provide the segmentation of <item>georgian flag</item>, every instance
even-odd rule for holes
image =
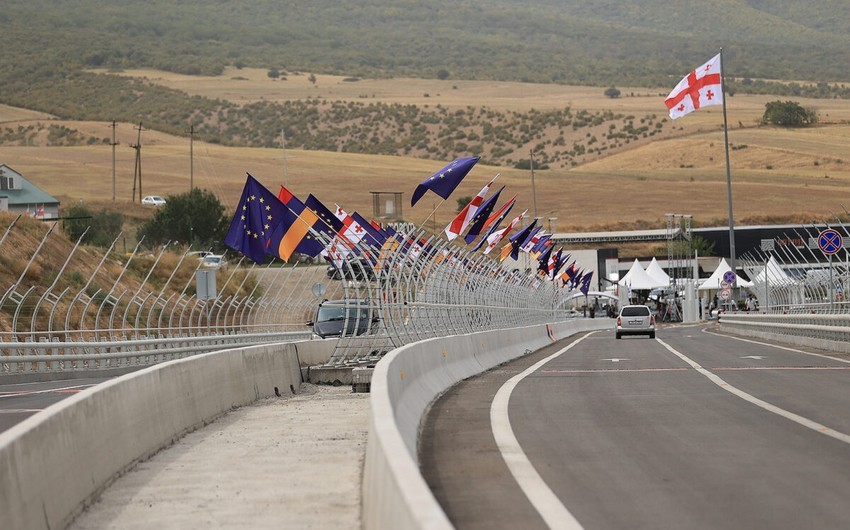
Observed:
[[[530,253],[533,249],[537,245],[541,238],[545,236],[545,230],[540,226],[537,231],[533,233],[531,237],[520,247],[523,252]]]
[[[449,241],[451,241],[460,235],[470,224],[488,192],[490,188],[500,174],[497,174],[488,184],[484,186],[478,194],[462,210],[444,230]]]
[[[723,104],[723,98],[721,71],[721,57],[720,53],[690,73],[678,83],[665,100],[665,104],[669,110],[669,114],[672,119],[676,119],[702,107]]]
[[[366,233],[366,230],[350,215],[337,204],[335,204],[336,208],[334,213],[335,217],[343,223],[343,228],[340,232],[341,235],[350,242],[352,246],[357,245],[362,240]]]
[[[341,237],[337,235],[330,244],[329,244],[321,251],[320,255],[327,260],[334,264],[337,268],[341,268],[346,257],[350,254],[350,250],[348,242]]]
[[[501,242],[503,238],[507,236],[515,225],[520,222],[528,210],[527,209],[516,217],[503,229],[495,231],[487,237],[487,246],[483,253],[486,255]]]

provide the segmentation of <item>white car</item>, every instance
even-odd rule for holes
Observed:
[[[625,305],[621,310],[617,318],[616,339],[620,339],[624,335],[648,335],[650,339],[655,339],[655,321],[650,309],[645,305]]]
[[[147,196],[142,199],[141,204],[146,205],[157,206],[161,206],[166,204],[166,200],[159,196]]]
[[[208,254],[204,256],[201,262],[201,267],[206,268],[213,268],[217,269],[219,268],[226,267],[226,260],[223,255]]]

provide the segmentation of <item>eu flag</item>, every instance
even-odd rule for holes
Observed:
[[[548,265],[551,258],[552,251],[553,247],[549,247],[543,251],[537,259],[539,263],[538,270],[548,275],[549,273]]]
[[[587,295],[589,291],[590,287],[591,280],[594,272],[590,271],[584,276],[581,281],[580,291],[585,295]]]
[[[486,221],[491,214],[501,193],[505,186],[502,186],[498,191],[484,201],[476,212],[471,221],[469,230],[463,240],[468,244],[472,242],[480,233],[483,228]]]
[[[432,175],[427,179],[418,185],[414,191],[411,200],[411,206],[414,206],[418,201],[429,189],[444,199],[447,199],[465,176],[480,159],[480,157],[472,157],[470,158],[459,158],[453,161]]]
[[[502,206],[498,212],[494,215],[495,219],[487,219],[493,221],[488,231],[487,232],[476,245],[473,249],[473,251],[477,251],[486,243],[489,236],[497,230],[499,225],[510,212],[515,203],[516,195]]]
[[[519,248],[529,239],[535,228],[537,220],[535,219],[529,226],[509,238],[511,249],[511,256],[514,260],[518,259]]]
[[[248,173],[242,195],[224,242],[228,246],[240,252],[257,263],[261,263],[265,257],[269,238],[274,227],[283,220],[288,212],[285,206],[268,190]]]
[[[314,196],[310,194],[304,204],[315,213],[317,214],[321,222],[316,228],[318,232],[326,234],[332,240],[336,234],[343,234],[344,223],[339,219],[322,203]]]

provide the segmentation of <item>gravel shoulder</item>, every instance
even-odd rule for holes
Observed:
[[[334,387],[303,384],[299,395],[262,400],[252,405],[232,411],[206,427],[188,434],[169,447],[137,465],[107,488],[100,497],[79,516],[70,529],[258,528],[308,528],[339,529],[360,528],[361,476],[367,439],[369,393],[354,394],[348,386]]]

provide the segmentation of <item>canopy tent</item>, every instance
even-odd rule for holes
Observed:
[[[653,257],[652,260],[646,269],[646,273],[654,279],[664,283],[664,285],[669,285],[670,281],[670,277],[669,277],[658,263],[655,257]]]
[[[669,284],[669,280],[664,282],[654,278],[647,273],[641,266],[636,258],[630,269],[618,283],[618,285],[630,288],[632,290],[649,290],[661,287],[665,287]]]
[[[717,268],[710,277],[703,282],[698,289],[699,291],[717,290],[721,289],[720,284],[725,273],[732,270],[724,258],[722,258]],[[753,283],[738,276],[737,281],[737,287],[749,288],[753,287]]]
[[[792,279],[779,265],[774,256],[771,256],[767,263],[767,266],[762,268],[761,272],[758,273],[754,279],[754,283],[760,285],[764,283],[766,278],[770,283],[772,285],[777,284],[782,285],[786,285],[790,283],[794,283]]]

